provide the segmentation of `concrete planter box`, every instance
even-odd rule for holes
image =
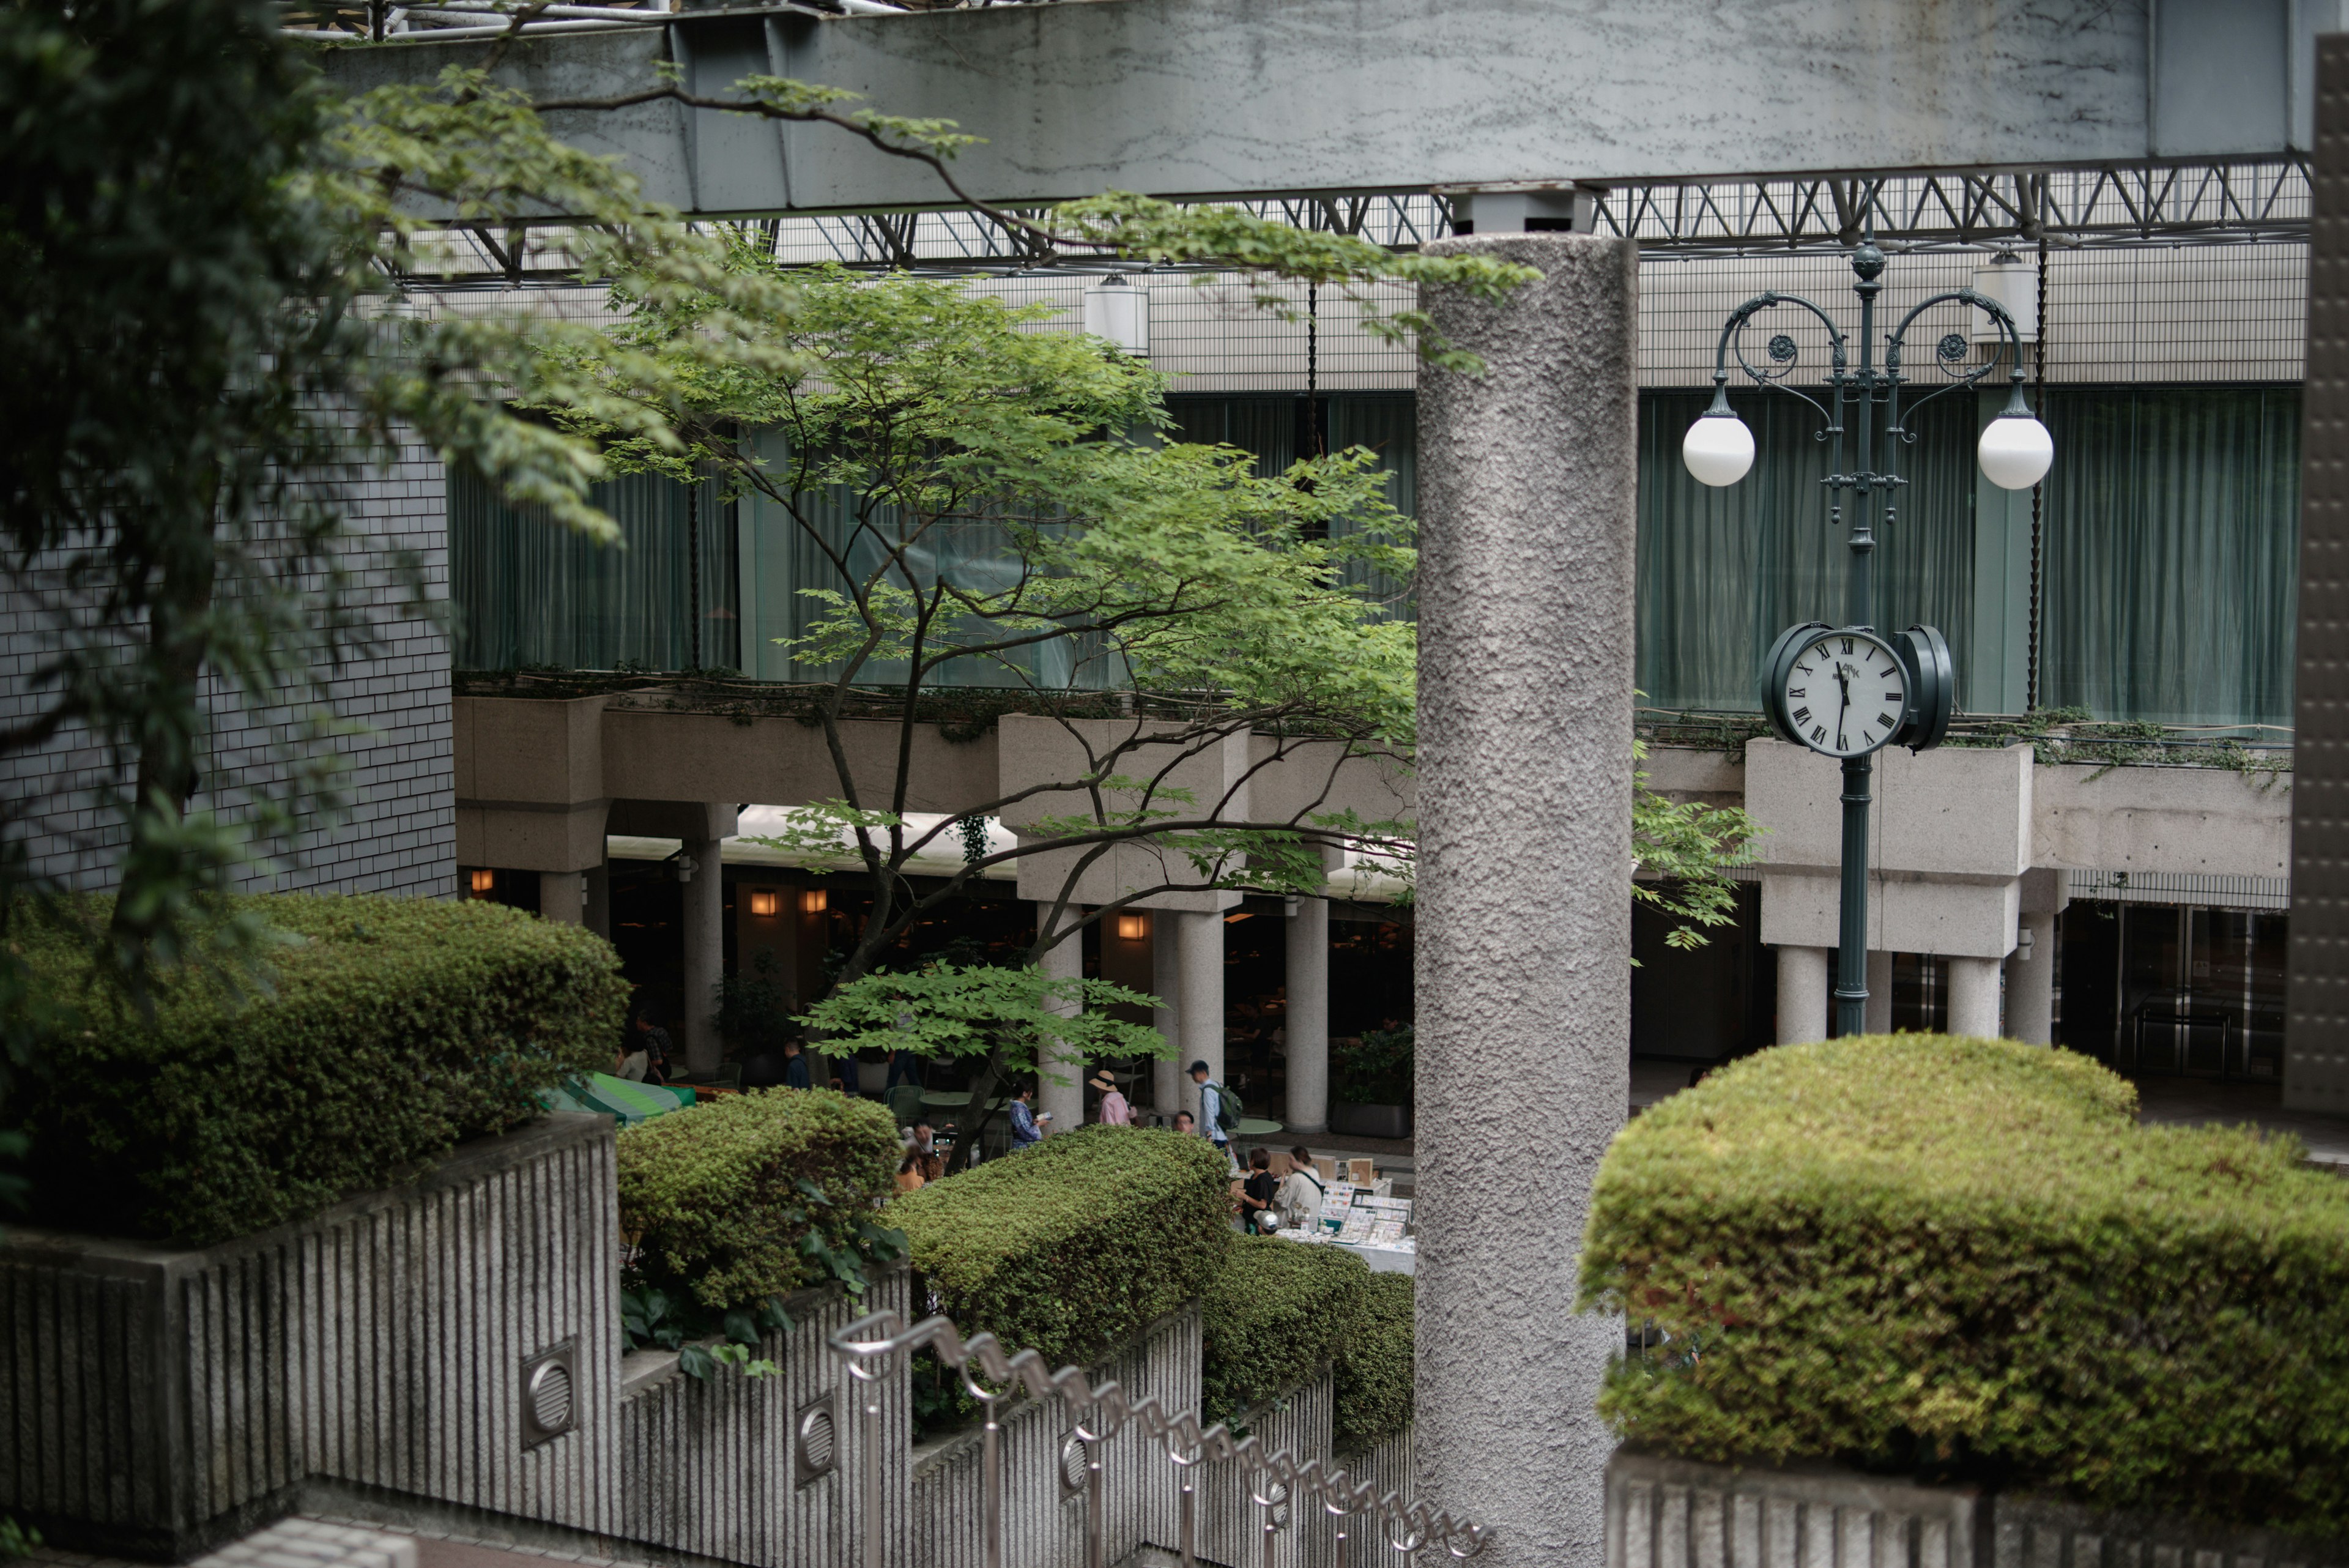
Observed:
[[[1365,1104],[1338,1101],[1330,1106],[1329,1127],[1333,1134],[1401,1140],[1413,1135],[1413,1116],[1409,1107],[1398,1105]]]
[[[1820,1465],[1732,1467],[1619,1450],[1609,1464],[1606,1489],[1606,1568],[1806,1568],[1818,1563],[1859,1568],[2308,1568],[2349,1566],[2349,1542],[2315,1541],[2261,1531],[2219,1529],[2173,1518],[2100,1512],[2023,1496],[1993,1494],[1974,1488],[1927,1486]]]

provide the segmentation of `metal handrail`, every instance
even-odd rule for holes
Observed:
[[[1153,1397],[1132,1400],[1114,1379],[1095,1386],[1083,1369],[1071,1366],[1054,1372],[1035,1350],[1008,1351],[991,1333],[966,1339],[949,1317],[934,1314],[906,1330],[900,1314],[886,1309],[847,1324],[826,1340],[860,1387],[858,1407],[866,1429],[864,1568],[882,1568],[878,1453],[882,1414],[880,1384],[896,1356],[909,1369],[913,1352],[927,1347],[959,1375],[966,1389],[985,1409],[982,1468],[983,1568],[1003,1568],[1003,1488],[999,1407],[1024,1387],[1034,1398],[1061,1400],[1073,1414],[1072,1428],[1087,1457],[1087,1568],[1104,1568],[1102,1466],[1095,1447],[1133,1425],[1164,1447],[1167,1460],[1182,1473],[1179,1552],[1184,1568],[1196,1568],[1196,1495],[1188,1471],[1209,1459],[1238,1464],[1247,1480],[1250,1498],[1265,1513],[1263,1568],[1273,1568],[1277,1512],[1307,1498],[1337,1519],[1335,1568],[1348,1568],[1346,1518],[1369,1513],[1386,1546],[1406,1555],[1440,1543],[1454,1559],[1474,1556],[1492,1536],[1488,1527],[1351,1480],[1342,1469],[1323,1469],[1320,1459],[1298,1462],[1287,1449],[1267,1455],[1254,1437],[1234,1439],[1223,1423],[1202,1430],[1194,1413],[1167,1414]]]

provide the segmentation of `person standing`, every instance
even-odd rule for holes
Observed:
[[[785,1062],[782,1086],[802,1090],[812,1089],[812,1084],[810,1066],[802,1043],[796,1040],[786,1041],[784,1047]]]
[[[1040,1121],[1050,1121],[1050,1113],[1046,1113],[1040,1118],[1032,1108],[1033,1085],[1023,1083],[1016,1091],[1009,1107],[1012,1148],[1015,1152],[1040,1142],[1044,1135]]]
[[[1229,1130],[1225,1125],[1225,1089],[1212,1075],[1207,1063],[1203,1059],[1195,1061],[1190,1066],[1189,1075],[1198,1089],[1199,1109],[1196,1119],[1199,1129],[1230,1159]]]
[[[1240,1196],[1241,1213],[1245,1228],[1252,1231],[1273,1230],[1279,1220],[1275,1209],[1278,1183],[1271,1173],[1269,1152],[1262,1147],[1257,1147],[1250,1152],[1248,1162],[1249,1173],[1242,1186]]]
[[[1090,1081],[1091,1085],[1101,1092],[1098,1113],[1098,1120],[1101,1125],[1132,1126],[1132,1113],[1130,1104],[1106,1071],[1095,1073]]]

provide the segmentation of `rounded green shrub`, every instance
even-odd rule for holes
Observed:
[[[1369,1268],[1361,1259],[1337,1247],[1256,1236],[1238,1238],[1203,1295],[1202,1407],[1206,1421],[1230,1421],[1248,1409],[1307,1384],[1366,1327]]]
[[[1361,1322],[1352,1337],[1338,1347],[1334,1361],[1335,1402],[1332,1449],[1340,1456],[1365,1452],[1402,1431],[1413,1421],[1414,1391],[1414,1278],[1409,1274],[1372,1272],[1362,1282]]]
[[[492,904],[369,896],[279,895],[233,900],[235,914],[258,914],[288,940],[271,955],[265,989],[243,989],[191,969],[163,978],[149,1017],[103,988],[89,963],[88,940],[61,923],[24,922],[21,950],[41,991],[79,1015],[8,1108],[31,1138],[35,1219],[65,1228],[206,1244],[305,1218],[353,1192],[391,1185],[465,1137],[507,1130],[541,1115],[535,1097],[568,1073],[609,1065],[627,993],[611,945],[590,932]],[[81,900],[67,914],[102,930],[107,901]]]
[[[1615,1140],[1598,1178],[1582,1263],[1583,1303],[1650,1321],[1670,1337],[1617,1369],[1600,1407],[1627,1440],[1702,1460],[1831,1459],[2060,1491],[2089,1505],[2192,1512],[2215,1521],[2314,1532],[2349,1530],[2349,1183],[2303,1165],[2297,1141],[2244,1128],[2137,1127],[2132,1086],[2082,1056],[2010,1042],[1903,1034],[1781,1047],[1737,1064],[1640,1116]]]
[[[688,1292],[702,1307],[721,1311],[750,1307],[798,1287],[836,1278],[861,1289],[864,1260],[874,1241],[874,1208],[891,1189],[900,1151],[895,1124],[885,1107],[826,1090],[772,1089],[712,1098],[623,1131],[618,1137],[618,1196],[622,1228],[636,1246],[635,1272],[656,1288]]]
[[[1053,1136],[1041,1143],[948,1177],[892,1201],[885,1217],[906,1233],[915,1267],[938,1306],[968,1334],[990,1331],[1013,1350],[1034,1349],[1054,1366],[1087,1363],[1203,1292],[1232,1243],[1227,1160],[1206,1139],[1155,1129],[1092,1126]]]

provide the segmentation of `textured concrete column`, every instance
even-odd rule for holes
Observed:
[[[1051,1114],[1050,1132],[1063,1132],[1082,1125],[1084,1120],[1083,1057],[1081,1052],[1048,1049],[1040,1052],[1036,1110]],[[1048,980],[1081,980],[1083,967],[1081,933],[1073,933],[1041,955],[1039,964]],[[1048,1010],[1062,1015],[1073,1015],[1081,1009],[1076,1004],[1051,1003]],[[1050,915],[1052,905],[1038,904],[1037,913],[1040,923]],[[1069,921],[1081,919],[1084,910],[1072,905],[1064,915]]]
[[[593,867],[585,874],[585,918],[587,927],[608,940],[611,933],[608,863]]]
[[[1224,1080],[1225,975],[1224,927],[1221,914],[1211,912],[1161,912],[1176,929],[1178,983],[1176,1024],[1180,1046],[1178,1068],[1185,1074],[1192,1061],[1206,1060],[1216,1081]],[[1197,1095],[1186,1075],[1180,1082],[1178,1107],[1197,1113]]]
[[[1153,1017],[1153,1024],[1176,1053],[1154,1064],[1152,1085],[1154,1107],[1169,1120],[1185,1105],[1181,1089],[1189,1082],[1182,1074],[1187,1062],[1180,1058],[1179,997],[1180,982],[1178,915],[1164,909],[1153,911],[1150,917],[1153,967],[1153,992],[1158,1000]]]
[[[1823,1040],[1827,1037],[1828,949],[1782,945],[1777,948],[1776,1044],[1786,1044]]]
[[[2033,1044],[2052,1044],[2057,916],[2051,912],[2025,912],[2019,917],[2022,929],[2032,937],[2028,953],[2020,947],[2005,960],[2007,1032],[2011,1037]]]
[[[1420,412],[1420,899],[1417,921],[1418,1303],[1415,1449],[1420,1496],[1495,1529],[1485,1568],[1598,1568],[1604,1557],[1603,1476],[1613,1440],[1594,1409],[1604,1370],[1623,1342],[1619,1320],[1570,1314],[1588,1194],[1599,1158],[1627,1115],[1638,254],[1631,242],[1547,234],[1476,236],[1429,245],[1429,254],[1475,254],[1531,265],[1545,275],[1493,305],[1437,292],[1428,301],[1440,330],[1485,360],[1483,376],[1423,372]]]
[[[1871,1034],[1888,1033],[1891,1028],[1891,1001],[1893,969],[1893,953],[1871,950],[1868,953],[1866,981],[1868,991],[1866,1012],[1866,1029]]]
[[[720,1064],[723,1045],[715,1025],[716,992],[724,972],[722,839],[688,838],[683,850],[695,863],[695,872],[682,886],[683,990],[683,1040],[687,1072],[696,1075],[713,1075]]]
[[[543,919],[558,923],[579,926],[584,920],[582,874],[574,872],[541,872],[540,877],[540,914]]]
[[[2000,961],[1994,959],[1953,957],[1947,959],[1949,978],[1948,1033],[1957,1035],[1996,1037],[2000,1034]]]
[[[1329,905],[1323,898],[1300,898],[1288,921],[1286,988],[1288,1003],[1285,1020],[1288,1130],[1299,1133],[1325,1131],[1328,1119],[1329,1050]]]

